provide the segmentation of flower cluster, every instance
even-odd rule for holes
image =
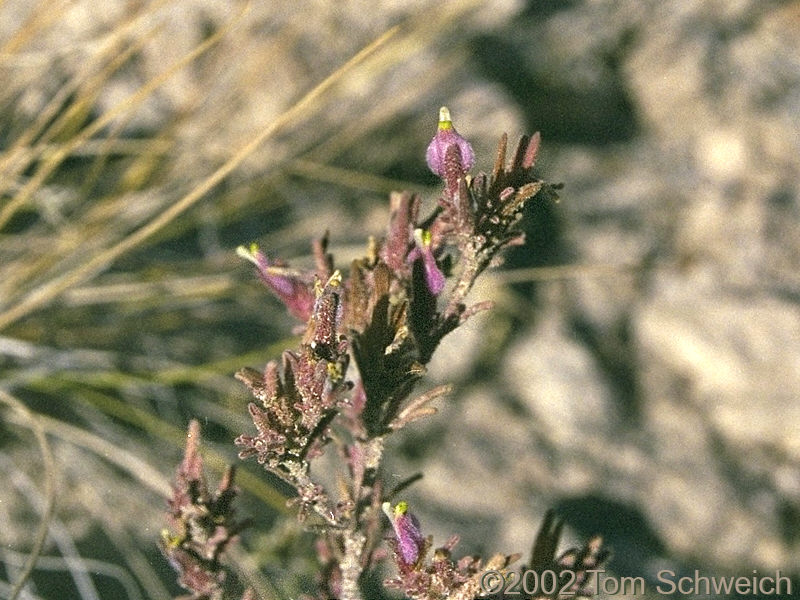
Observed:
[[[408,510],[407,502],[399,502],[393,509],[387,501],[382,507],[394,529],[394,538],[388,540],[399,573],[384,582],[387,587],[399,589],[412,600],[470,600],[484,596],[487,591],[480,583],[488,571],[504,574],[509,571],[509,566],[519,559],[520,554],[508,555],[496,554],[483,564],[479,557],[466,556],[455,562],[451,558],[451,552],[459,540],[455,535],[443,546],[436,549],[431,560],[427,560],[427,554],[432,544],[431,538],[423,536],[419,522]],[[556,587],[552,593],[533,596],[528,600],[568,600],[572,598],[591,598],[596,592],[589,587],[591,571],[600,568],[610,558],[610,552],[603,547],[600,536],[593,536],[582,548],[570,548],[558,554],[563,522],[557,519],[552,511],[548,511],[536,537],[529,562],[521,567],[522,571],[516,581],[520,581],[527,571],[559,573],[566,571],[575,576],[569,588]]]
[[[436,600],[440,599],[461,600],[472,600],[481,594],[481,578],[487,570],[503,571],[513,562],[518,559],[519,555],[506,556],[499,554],[493,556],[484,564],[479,557],[467,556],[455,562],[451,558],[451,553],[458,541],[458,537],[454,536],[443,546],[435,549],[431,560],[427,560],[427,553],[432,543],[431,539],[423,537],[417,520],[408,510],[407,502],[399,502],[392,511],[388,502],[383,505],[384,511],[391,522],[395,532],[395,538],[388,541],[393,551],[394,559],[398,569],[398,575],[383,582],[387,587],[398,589],[414,600]]]
[[[365,257],[352,263],[345,282],[327,252],[327,237],[314,242],[315,269],[308,271],[293,270],[283,262],[271,260],[255,245],[237,251],[256,265],[260,278],[284,304],[290,314],[305,323],[303,343],[298,351],[286,351],[281,365],[269,363],[263,374],[245,368],[237,374],[261,404],[248,407],[259,434],[238,437],[242,457],[254,456],[270,470],[287,479],[304,480],[309,449],[326,444],[326,428],[337,414],[345,413],[348,426],[359,439],[377,438],[430,411],[417,404],[422,413],[406,410],[400,415],[403,405],[441,339],[472,314],[487,307],[482,303],[469,308],[463,302],[476,277],[485,269],[501,249],[522,239],[514,228],[525,202],[541,191],[553,193],[551,188],[531,175],[539,140],[523,138],[510,166],[505,164],[507,138],[502,138],[492,175],[467,176],[475,160],[470,144],[455,131],[446,108],[441,109],[439,126],[426,154],[430,168],[445,179],[445,189],[435,213],[424,219],[420,218],[420,197],[404,191],[391,194],[389,226],[385,240],[371,245]],[[345,379],[349,355],[357,363],[360,379],[352,385]],[[449,295],[444,292],[448,278],[455,280]]]
[[[332,525],[335,521],[321,487],[312,482],[309,476],[309,460],[319,453],[326,442],[330,422],[344,405],[351,386],[344,378],[349,358],[347,341],[338,331],[341,312],[341,276],[335,271],[324,285],[318,285],[305,336],[299,350],[284,352],[281,366],[275,361],[268,363],[263,374],[250,368],[241,369],[236,375],[250,390],[261,406],[251,402],[248,408],[258,433],[254,435],[241,434],[234,442],[243,448],[238,455],[242,458],[255,456],[260,464],[296,488],[302,517],[314,511]],[[293,307],[292,300],[312,292],[292,283],[283,287],[294,291],[286,300]],[[283,283],[289,278],[267,274],[263,277],[272,288],[274,278],[280,277]],[[260,260],[260,253],[256,249],[255,256]]]
[[[172,497],[168,500],[170,529],[162,532],[160,548],[178,573],[181,586],[192,593],[186,599],[197,600],[220,600],[234,597],[225,594],[227,573],[220,562],[221,555],[245,524],[235,520],[232,503],[237,493],[233,483],[234,475],[233,466],[227,470],[214,493],[209,490],[203,470],[203,462],[199,452],[200,434],[199,423],[194,419],[189,426],[185,455],[176,473]],[[246,590],[240,598],[244,600],[254,598],[252,590]]]
[[[471,145],[454,129],[448,109],[441,108],[437,131],[426,152],[427,165],[443,180],[443,189],[433,213],[423,217],[420,198],[411,192],[391,193],[388,229],[383,240],[370,240],[365,255],[338,269],[328,249],[327,234],[313,243],[314,267],[304,271],[268,257],[254,244],[237,252],[256,266],[259,277],[298,322],[299,348],[285,351],[281,360],[268,363],[263,371],[246,368],[236,374],[255,396],[248,409],[256,431],[237,437],[241,458],[255,457],[259,464],[288,484],[296,492],[290,502],[298,505],[300,520],[314,516],[313,528],[319,535],[317,551],[323,566],[316,599],[361,600],[364,575],[387,555],[380,548],[386,523],[381,517],[383,507],[396,534],[389,542],[399,575],[385,582],[417,600],[469,600],[480,594],[480,577],[487,569],[504,570],[517,556],[496,555],[485,562],[475,556],[451,560],[455,537],[427,557],[433,541],[423,536],[418,522],[403,501],[392,508],[387,500],[416,478],[411,477],[393,490],[384,490],[381,468],[385,437],[415,421],[435,413],[432,401],[450,392],[449,386],[440,386],[413,397],[414,389],[441,340],[472,315],[490,306],[486,302],[467,306],[466,297],[477,277],[497,260],[502,249],[523,240],[516,226],[528,201],[555,199],[554,188],[533,176],[540,136],[522,137],[511,159],[507,160],[507,136],[501,138],[492,172],[470,175],[476,159]],[[193,433],[170,507],[179,531],[164,543],[165,550],[182,575],[182,581],[201,598],[212,598],[223,581],[216,559],[234,531],[220,511],[232,494],[229,480],[216,496],[204,491]],[[340,460],[339,484],[333,495],[312,472],[312,464],[332,446]],[[189,508],[214,515],[220,528],[198,536]],[[207,583],[192,573],[184,556],[189,556],[210,579]]]

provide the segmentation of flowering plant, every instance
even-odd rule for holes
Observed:
[[[370,241],[365,256],[352,262],[347,270],[336,268],[326,235],[313,242],[314,269],[302,272],[269,257],[255,245],[237,251],[256,266],[259,277],[300,323],[300,348],[284,351],[281,361],[271,361],[262,372],[245,367],[236,374],[256,398],[248,407],[256,431],[237,437],[240,458],[252,458],[295,490],[294,503],[300,521],[315,524],[323,575],[314,599],[361,600],[364,575],[388,556],[382,547],[387,516],[395,535],[387,541],[398,573],[384,582],[415,599],[473,599],[484,593],[482,576],[488,571],[505,572],[520,555],[496,555],[485,561],[473,556],[450,559],[458,538],[454,537],[428,557],[432,544],[404,501],[392,507],[391,500],[409,481],[387,491],[381,474],[385,437],[437,411],[431,403],[451,391],[449,386],[438,386],[413,398],[415,387],[442,338],[476,313],[490,307],[490,303],[466,304],[466,297],[477,277],[489,266],[498,263],[501,250],[524,240],[516,227],[526,203],[535,198],[545,202],[555,198],[555,189],[532,174],[541,137],[523,137],[508,161],[506,135],[501,137],[492,173],[469,174],[476,160],[471,145],[454,129],[448,109],[441,108],[437,131],[426,152],[427,164],[443,181],[443,189],[433,214],[420,216],[420,196],[405,191],[391,194],[388,233],[381,242]],[[178,471],[170,510],[173,532],[165,534],[161,547],[180,574],[180,581],[194,599],[255,598],[255,591],[231,592],[218,557],[242,526],[232,519],[231,504],[235,491],[230,473],[215,494],[207,491],[197,450],[198,426],[193,422],[185,459]],[[539,535],[529,567],[542,568],[575,557],[592,555],[595,565],[606,557],[594,541],[590,550],[554,557],[560,531],[549,518]],[[335,497],[312,475],[314,460],[333,448],[341,459],[346,476]],[[348,368],[354,363],[358,377]]]

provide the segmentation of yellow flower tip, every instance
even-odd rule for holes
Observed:
[[[342,379],[342,370],[340,364],[336,363],[329,362],[326,366],[327,373],[331,380],[335,383]]]
[[[161,533],[160,531],[162,541],[165,547],[171,549],[179,547],[183,541],[183,537],[179,535],[173,535],[170,531],[166,529],[162,529]]]
[[[337,268],[334,272],[329,279],[327,285],[333,287],[337,287],[341,285],[342,281],[342,277],[341,273]]]
[[[259,249],[257,244],[253,243],[248,247],[241,245],[236,248],[236,253],[239,257],[244,259],[258,266],[258,262],[255,256]]]
[[[430,230],[420,228],[416,228],[413,232],[414,239],[419,246],[424,249],[430,246],[432,241],[432,234]]]
[[[406,514],[408,510],[408,503],[405,501],[401,501],[394,507],[394,512],[395,516],[400,516]]]
[[[450,112],[447,107],[444,106],[440,108],[439,115],[438,130],[448,130],[453,128]]]
[[[337,268],[324,285],[321,280],[315,277],[314,286],[315,295],[318,299],[323,293],[326,287],[336,288],[341,286],[342,282],[342,277],[341,273]]]

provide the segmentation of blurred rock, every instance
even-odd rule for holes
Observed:
[[[574,2],[547,13],[548,3],[533,3],[523,19],[485,47],[502,53],[519,77],[528,77],[528,103],[500,73],[498,77],[529,119],[545,132],[542,164],[547,177],[567,182],[559,208],[564,219],[563,245],[585,269],[565,281],[536,285],[543,307],[505,351],[499,376],[445,411],[444,442],[420,488],[423,502],[437,501],[467,513],[465,528],[494,507],[513,523],[501,536],[519,552],[522,532],[531,535],[545,507],[591,496],[606,500],[580,505],[590,510],[638,511],[659,543],[643,542],[630,533],[605,535],[617,544],[641,545],[641,567],[664,564],[664,559],[695,564],[708,571],[790,570],[800,547],[798,528],[800,506],[800,235],[798,116],[800,112],[800,2]],[[591,103],[616,96],[629,105],[628,116]],[[566,98],[543,116],[538,111],[550,98]],[[485,532],[464,541],[485,548]],[[629,137],[601,134],[622,126]],[[580,140],[572,128],[598,134]],[[607,530],[609,519],[585,520]],[[496,65],[497,57],[483,56],[483,65]],[[486,551],[508,550],[499,540]],[[616,568],[633,569],[625,559]]]

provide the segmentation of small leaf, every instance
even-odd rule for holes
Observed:
[[[427,416],[434,415],[437,411],[434,407],[428,407],[427,404],[436,399],[452,392],[453,385],[446,384],[432,389],[413,400],[408,406],[404,408],[394,420],[389,425],[390,429],[397,430],[412,422]]]

